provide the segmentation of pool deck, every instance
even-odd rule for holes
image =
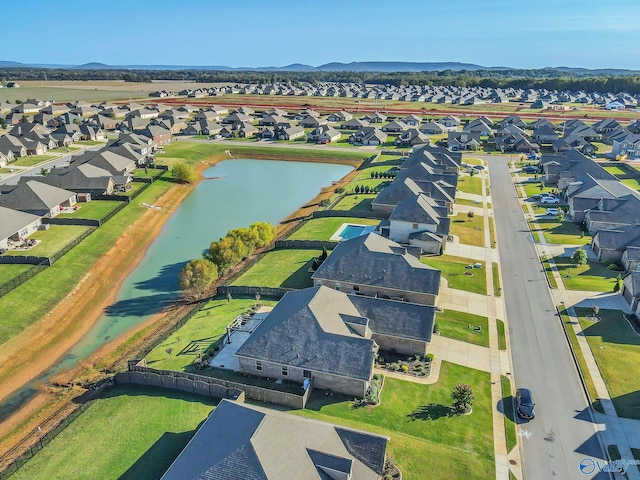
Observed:
[[[350,223],[343,223],[336,231],[336,233],[329,239],[332,241],[342,241],[351,239],[360,236],[365,235],[375,230],[376,226],[372,225],[366,225]],[[348,237],[342,237],[341,235],[346,228],[351,226],[352,227],[361,227],[362,231],[357,235],[352,236]]]

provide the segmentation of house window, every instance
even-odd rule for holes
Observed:
[[[282,376],[288,376],[289,371],[288,370],[288,366],[282,366],[282,371],[281,369]]]
[[[261,361],[256,361],[256,370],[258,371],[262,371],[263,369],[263,365]]]
[[[414,230],[418,229],[418,225],[417,223],[413,223],[412,226],[412,227]]]
[[[358,292],[360,289],[358,285],[354,285],[353,287],[353,291],[354,291]]]
[[[311,371],[307,370],[303,370],[303,377],[306,378],[311,378]]]
[[[341,289],[341,285],[340,283],[336,283],[335,286],[335,290],[336,290],[340,291]]]

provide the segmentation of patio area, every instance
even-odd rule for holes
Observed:
[[[251,316],[239,316],[226,328],[230,333],[220,351],[211,359],[209,363],[211,367],[223,368],[235,371],[239,371],[239,361],[235,354],[251,335],[255,331],[268,315],[273,307],[269,306],[263,306]]]

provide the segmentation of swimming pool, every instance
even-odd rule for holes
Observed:
[[[376,226],[367,225],[347,224],[343,224],[336,232],[331,238],[331,240],[340,240],[338,241],[348,240],[363,235],[367,234],[375,230]]]

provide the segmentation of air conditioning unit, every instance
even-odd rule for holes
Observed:
[[[50,228],[50,224],[46,223],[47,224],[43,223],[42,224],[38,226],[38,230],[45,231],[49,229]]]

